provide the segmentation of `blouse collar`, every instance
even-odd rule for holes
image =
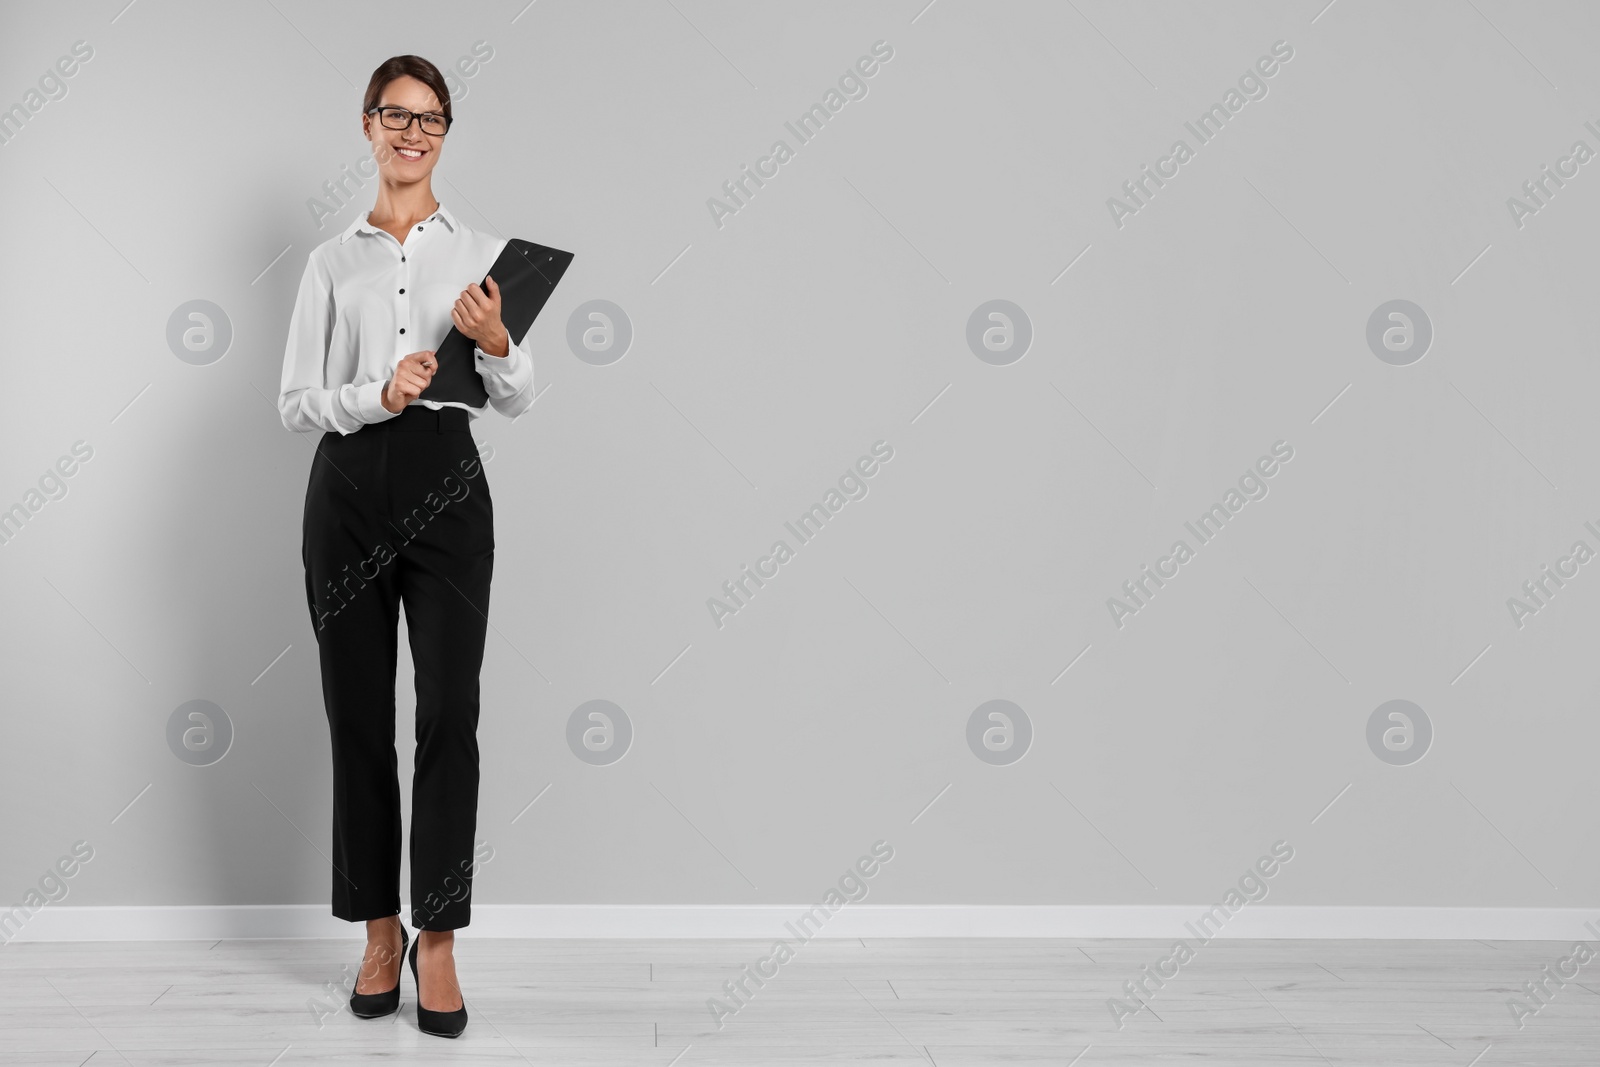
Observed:
[[[383,231],[368,222],[370,211],[362,213],[340,236],[338,241],[342,244],[357,232],[378,233]],[[458,227],[458,222],[441,202],[439,208],[424,221],[432,221],[436,219],[445,223],[451,231],[456,231]]]

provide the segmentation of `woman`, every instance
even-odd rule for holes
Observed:
[[[532,359],[527,347],[510,344],[494,279],[478,285],[506,242],[469,229],[434,198],[430,181],[452,120],[449,92],[437,67],[418,56],[391,57],[372,73],[360,119],[378,164],[380,182],[373,210],[311,251],[290,321],[278,405],[287,429],[320,432],[305,501],[302,548],[308,604],[317,641],[333,759],[333,915],[366,923],[367,949],[350,1004],[354,1014],[373,1018],[398,1009],[401,960],[409,940],[400,919],[401,811],[394,740],[398,610],[403,603],[416,675],[416,746],[410,843],[412,922],[419,932],[408,958],[418,989],[418,1027],[440,1037],[460,1034],[468,1019],[453,961],[453,931],[468,924],[479,770],[476,724],[494,550],[492,501],[469,425],[488,405],[513,418],[533,403]],[[482,406],[425,397],[436,368],[434,349],[453,326],[475,343],[474,364],[489,399]]]

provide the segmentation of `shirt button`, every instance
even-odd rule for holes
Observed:
[[[418,224],[417,229],[419,232],[423,230],[423,226]]]
[[[404,334],[406,331],[404,327],[403,327],[399,329],[399,334]]]
[[[399,291],[400,294],[404,294],[406,290],[404,288],[400,288]]]

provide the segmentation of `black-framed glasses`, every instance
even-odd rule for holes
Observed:
[[[381,106],[369,110],[368,114],[378,112],[380,123],[386,128],[397,130],[406,130],[415,119],[423,132],[435,136],[445,135],[452,120],[449,116],[434,112],[415,113],[397,106]]]

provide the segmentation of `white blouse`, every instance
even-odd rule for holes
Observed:
[[[396,417],[380,404],[383,391],[401,357],[413,352],[437,348],[452,327],[451,309],[465,287],[484,278],[507,241],[466,228],[442,204],[434,214],[411,228],[403,245],[391,234],[368,223],[365,212],[342,233],[312,249],[299,286],[286,343],[278,406],[284,426],[293,431],[323,430],[351,434],[366,424]],[[475,347],[475,363],[493,407],[510,418],[522,414],[533,403],[532,329],[520,345],[511,344],[504,358]],[[465,408],[474,420],[484,412],[463,402],[417,399],[409,402],[436,409],[446,405]]]

